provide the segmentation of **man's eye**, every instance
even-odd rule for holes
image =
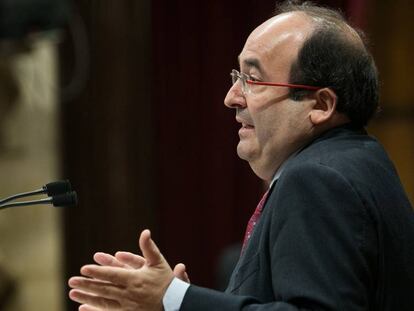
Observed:
[[[259,79],[253,76],[249,76],[248,79],[255,82],[259,81]]]

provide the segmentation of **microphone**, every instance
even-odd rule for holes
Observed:
[[[48,196],[53,196],[58,194],[67,193],[72,191],[71,184],[69,181],[70,180],[63,180],[61,181],[57,181],[46,184],[43,188],[45,192]]]
[[[4,199],[0,199],[0,209],[4,209],[9,207],[22,206],[45,204],[51,204],[56,207],[65,206],[72,206],[77,205],[77,195],[75,191],[73,191],[69,180],[65,180],[61,181],[57,181],[49,183],[45,185],[40,189],[28,192],[21,193],[13,195]],[[39,194],[45,194],[50,197],[36,200],[13,202],[9,202],[21,198],[35,195]]]
[[[56,207],[74,206],[78,204],[77,194],[75,191],[71,191],[66,193],[57,195],[52,197],[51,203]]]
[[[45,185],[40,189],[28,192],[21,193],[13,195],[4,199],[0,199],[0,205],[3,205],[5,203],[21,198],[40,194],[46,194],[49,196],[51,196],[68,192],[72,191],[71,186],[69,180],[63,180],[61,181],[57,181],[49,183]]]
[[[71,192],[60,194],[47,198],[35,200],[15,202],[13,202],[6,204],[0,206],[0,210],[3,209],[11,207],[23,206],[36,205],[51,204],[56,207],[73,206],[77,205],[77,195],[75,191],[71,191]]]

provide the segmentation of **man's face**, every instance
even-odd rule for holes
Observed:
[[[287,157],[304,144],[308,138],[311,125],[309,116],[312,100],[294,101],[288,98],[289,88],[283,87],[248,85],[251,89],[251,93],[243,93],[240,80],[230,88],[224,102],[226,106],[236,109],[236,120],[242,125],[239,131],[240,141],[237,148],[239,157],[248,161],[255,173],[262,179],[270,180],[275,172]],[[285,83],[289,82],[291,64],[296,60],[298,52],[305,39],[312,31],[312,21],[305,14],[296,12],[279,15],[267,21],[254,30],[247,40],[243,49],[239,56],[240,72],[247,74],[253,79],[266,82]]]

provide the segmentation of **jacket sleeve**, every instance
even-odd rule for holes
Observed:
[[[195,310],[199,311],[208,310],[285,311],[308,310],[342,310],[351,311],[368,310],[375,290],[376,250],[376,233],[374,224],[366,209],[365,202],[353,185],[338,172],[324,165],[302,163],[286,170],[279,180],[269,203],[271,223],[268,233],[268,249],[260,251],[270,252],[270,260],[274,301],[263,303],[252,297],[232,295],[191,285],[183,300],[180,311]]]

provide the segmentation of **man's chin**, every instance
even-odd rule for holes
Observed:
[[[244,141],[240,141],[237,147],[237,153],[239,157],[240,158],[244,160],[249,161],[253,160],[255,156],[255,154],[257,154],[252,146],[248,142]]]

